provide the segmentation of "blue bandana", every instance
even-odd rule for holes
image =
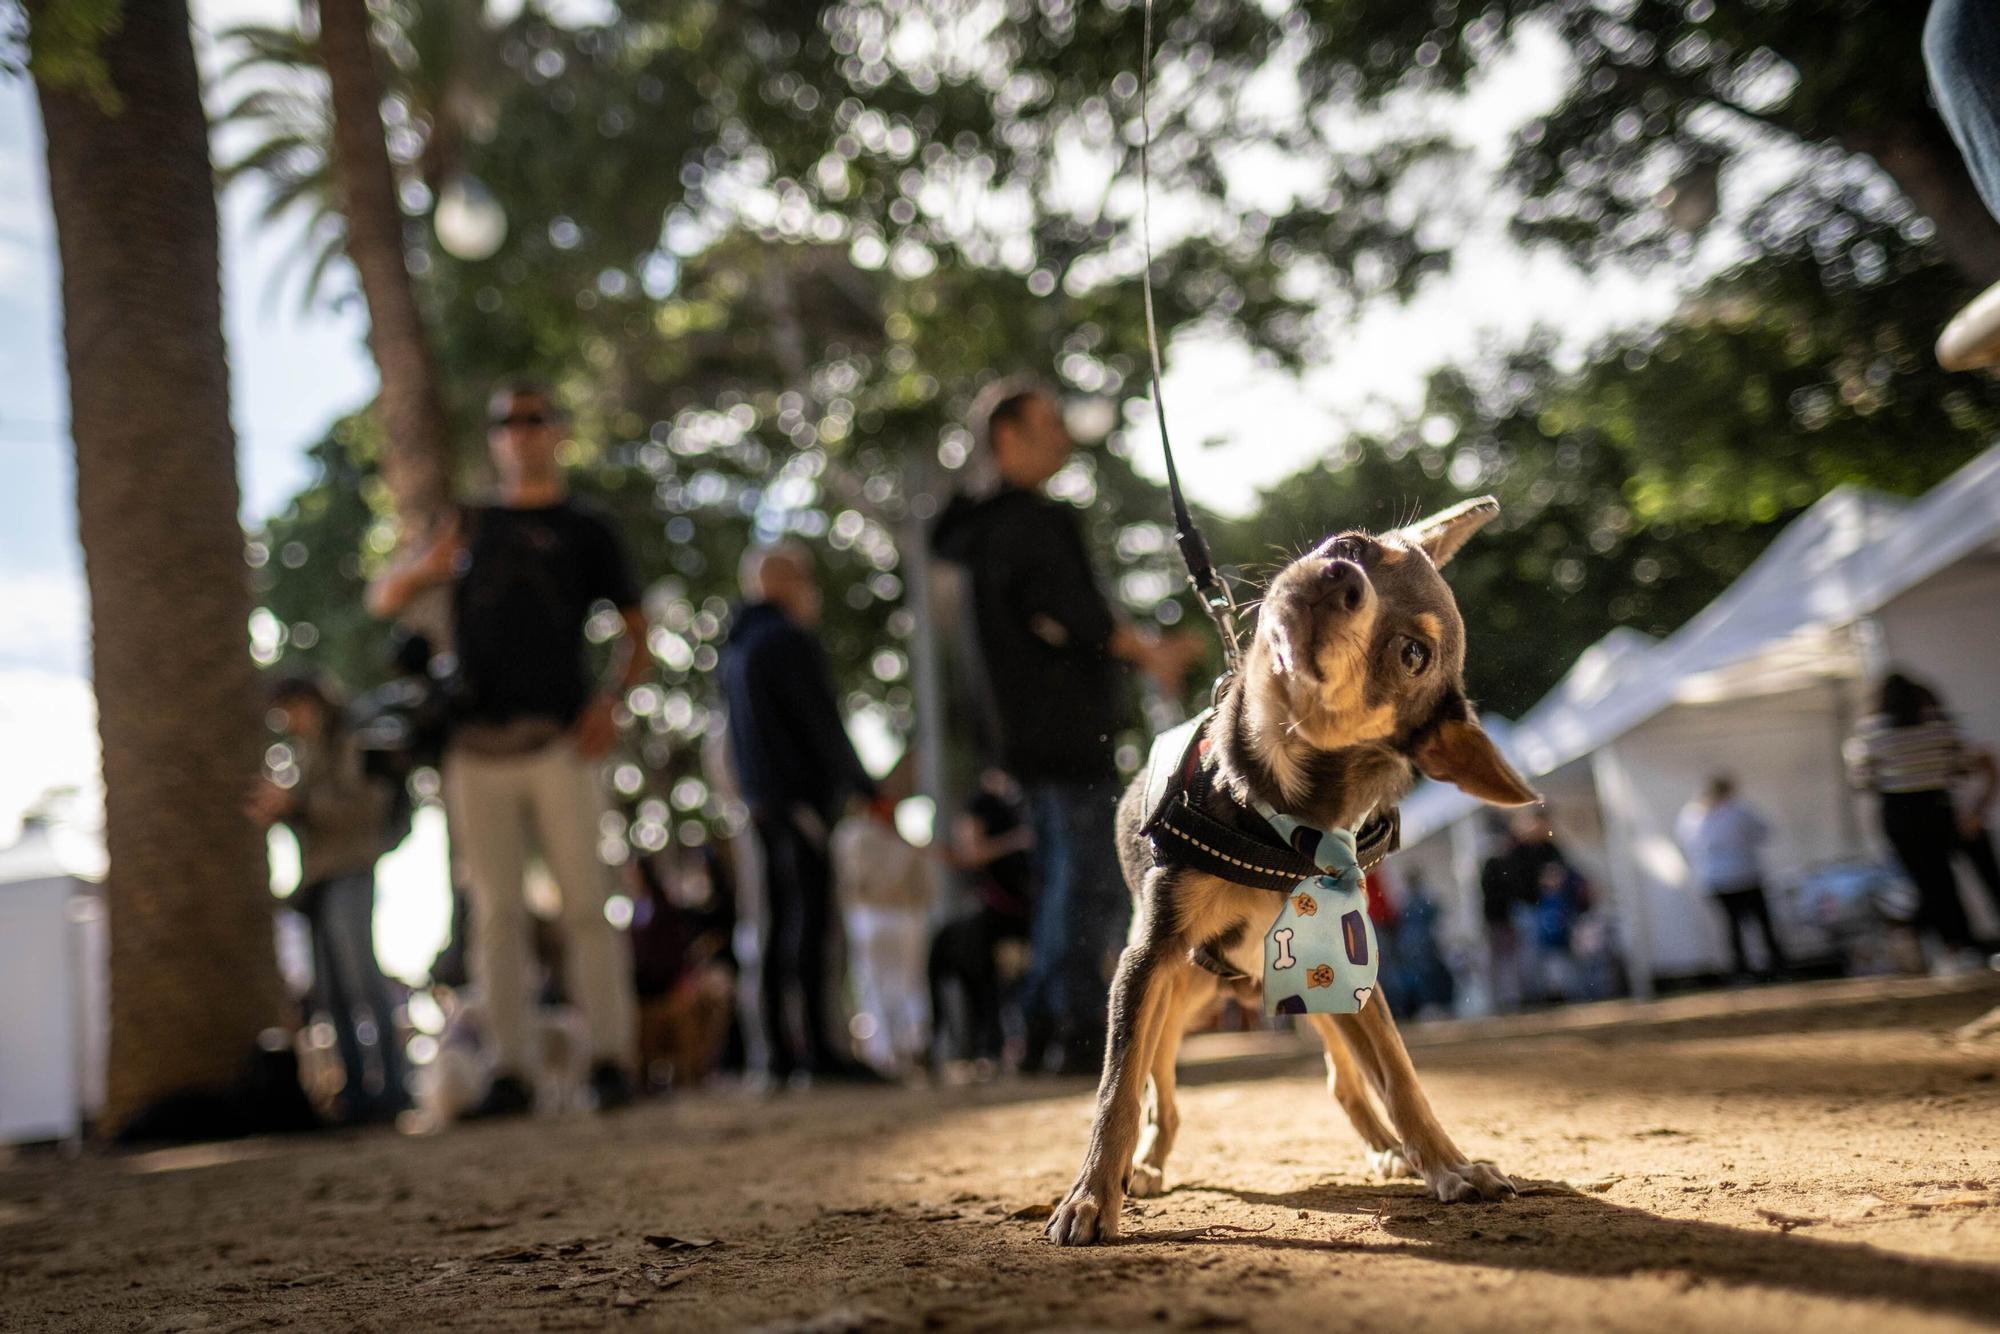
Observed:
[[[1265,1014],[1357,1014],[1373,995],[1378,973],[1378,945],[1367,913],[1362,871],[1358,864],[1354,835],[1346,829],[1323,831],[1302,824],[1259,801],[1252,804],[1287,844],[1312,860],[1324,874],[1302,880],[1289,893],[1265,941],[1263,1008]]]

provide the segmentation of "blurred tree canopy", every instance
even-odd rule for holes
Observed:
[[[1161,5],[1152,105],[1155,263],[1163,331],[1221,330],[1288,368],[1313,363],[1325,332],[1367,302],[1405,298],[1447,267],[1478,199],[1500,198],[1521,244],[1555,246],[1580,265],[1682,265],[1695,289],[1673,319],[1578,351],[1551,331],[1436,375],[1426,405],[1400,429],[1328,442],[1325,462],[1272,489],[1251,518],[1214,528],[1220,555],[1253,569],[1284,545],[1493,489],[1506,512],[1453,566],[1471,632],[1474,691],[1489,708],[1518,714],[1614,623],[1669,632],[1729,582],[1785,520],[1845,481],[1911,492],[1935,481],[1989,439],[2000,405],[1989,382],[1937,373],[1927,344],[1967,286],[2000,275],[2000,244],[1927,101],[1917,47],[1922,7],[1858,3],[1328,0],[1266,6],[1195,0]],[[613,509],[649,582],[662,686],[634,703],[640,737],[660,758],[702,730],[703,685],[745,540],[797,533],[825,554],[831,654],[854,701],[876,700],[905,734],[911,724],[902,553],[968,461],[962,410],[988,375],[1032,368],[1069,394],[1083,450],[1055,488],[1085,509],[1119,596],[1136,617],[1172,624],[1187,612],[1161,497],[1127,462],[1147,449],[1139,275],[1138,5],[1029,0],[971,6],[936,0],[631,0],[598,26],[558,26],[536,9],[450,41],[447,0],[386,0],[375,7],[392,156],[402,173],[409,254],[461,430],[464,480],[480,477],[477,406],[494,378],[526,368],[549,376],[575,413],[578,488]],[[317,447],[321,478],[255,539],[276,655],[304,654],[365,685],[377,632],[355,610],[360,582],[394,545],[371,429],[350,418]],[[282,207],[325,208],[309,76],[281,104],[254,96],[290,58],[279,36],[243,36],[227,100],[232,120],[263,135],[234,173]],[[1528,40],[1558,45],[1554,98],[1519,126],[1498,179],[1473,178],[1447,128],[1457,100]],[[505,211],[505,243],[469,259],[437,243],[434,212],[453,179],[472,180]]]

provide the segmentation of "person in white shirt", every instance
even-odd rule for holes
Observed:
[[[1710,778],[1703,792],[1682,811],[1677,824],[1677,837],[1697,882],[1726,913],[1737,976],[1751,975],[1746,948],[1747,924],[1753,920],[1761,931],[1769,964],[1766,976],[1783,972],[1788,967],[1773,926],[1762,881],[1759,853],[1770,833],[1758,811],[1736,793],[1734,778],[1723,773]]]
[[[927,979],[928,910],[930,902],[930,878],[924,854],[904,841],[896,831],[890,800],[880,796],[864,810],[843,818],[831,833],[831,854],[836,892],[848,945],[848,969],[857,997],[855,1036],[863,1059],[880,1074],[897,1079],[911,1073],[924,1059],[930,1047],[931,1019]]]

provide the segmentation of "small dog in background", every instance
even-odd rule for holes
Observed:
[[[1276,837],[1255,807],[1259,802],[1317,830],[1354,829],[1391,808],[1422,774],[1502,806],[1538,800],[1481,729],[1463,688],[1464,622],[1439,569],[1499,508],[1484,497],[1380,537],[1354,531],[1330,538],[1283,569],[1269,586],[1242,669],[1225,683],[1199,742],[1189,746],[1182,772],[1200,775],[1183,796],[1236,838],[1269,843]],[[1188,866],[1174,841],[1153,835],[1152,772],[1133,782],[1117,808],[1118,851],[1136,911],[1111,994],[1109,1043],[1089,1145],[1078,1178],[1045,1227],[1059,1245],[1087,1244],[1115,1237],[1123,1197],[1158,1195],[1177,1130],[1175,1064],[1182,1033],[1225,985],[1253,999],[1259,993],[1264,938],[1284,901],[1282,894]],[[1330,1091],[1369,1148],[1371,1165],[1384,1175],[1418,1175],[1442,1201],[1500,1198],[1515,1191],[1507,1176],[1461,1152],[1434,1116],[1387,1007],[1376,993],[1354,1014],[1310,1014],[1325,1049]]]

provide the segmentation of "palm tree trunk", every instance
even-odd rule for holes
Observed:
[[[91,603],[93,666],[106,792],[112,1031],[105,1128],[116,1132],[134,1113],[171,1094],[219,1090],[237,1081],[261,1031],[282,1017],[264,840],[239,807],[259,768],[261,719],[245,627],[250,610],[220,309],[217,217],[208,139],[184,0],[126,4],[121,28],[100,46],[118,109],[109,111],[83,91],[38,84],[59,253],[81,536]]]
[[[435,362],[405,258],[404,221],[380,116],[382,92],[376,68],[366,0],[320,0],[320,48],[329,79],[334,115],[332,168],[347,227],[347,252],[357,271],[370,318],[369,342],[380,380],[378,407],[387,445],[383,469],[406,537],[419,536],[452,502],[452,454]]]

